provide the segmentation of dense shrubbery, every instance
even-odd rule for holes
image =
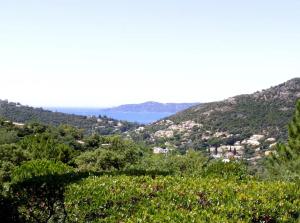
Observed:
[[[14,168],[18,165],[19,165],[24,161],[28,160],[28,155],[26,151],[24,150],[19,146],[15,144],[3,144],[5,145],[0,145],[0,183],[5,182],[10,180],[11,173]]]
[[[34,160],[26,162],[17,168],[13,171],[12,176],[11,182],[14,184],[18,183],[23,182],[30,179],[43,176],[49,176],[62,174],[69,173],[73,171],[74,171],[73,168],[67,165],[60,162],[56,162],[47,160],[43,160],[37,159],[39,160]]]
[[[60,143],[58,139],[54,136],[50,134],[44,133],[40,134],[37,134],[25,137],[20,143],[20,146],[25,150],[27,150],[31,157],[31,159],[45,159],[58,160],[67,163],[74,158],[75,154],[75,150],[71,147],[64,143]]]
[[[89,171],[115,170],[122,170],[127,166],[136,163],[142,155],[142,151],[139,146],[138,146],[132,142],[127,140],[123,140],[119,137],[109,137],[103,138],[99,137],[98,140],[104,144],[100,144],[95,138],[93,142],[89,141],[88,147],[90,147],[91,143],[97,146],[95,150],[91,150],[83,153],[74,160],[80,170]]]
[[[148,176],[141,177],[119,176],[104,176],[106,177],[89,178],[79,183],[71,184],[67,189],[65,195],[65,202],[69,222],[297,222],[300,212],[300,193],[299,186],[293,183],[277,182],[270,182],[246,181],[240,182],[232,180],[171,176],[167,177],[158,176],[154,179]]]
[[[15,204],[18,208],[19,218],[26,222],[57,222],[60,220],[65,221],[66,217],[67,217],[64,206],[64,187],[67,182],[65,176],[74,172],[73,168],[70,167],[63,163],[45,160],[35,160],[23,163],[20,167],[16,168],[12,175],[11,187],[10,191]]]
[[[232,160],[232,161],[224,163],[223,161],[219,160],[213,160],[206,165],[202,174],[204,176],[211,177],[228,179],[233,178],[240,179],[245,179],[250,176],[248,171],[247,166],[244,162]]]
[[[203,167],[208,161],[208,159],[200,153],[190,150],[186,155],[172,154],[162,155],[164,154],[145,154],[139,161],[136,165],[133,165],[129,168],[136,169],[140,169],[148,171],[157,171],[159,172],[163,171],[173,175],[175,174],[180,175],[199,175],[203,173]]]

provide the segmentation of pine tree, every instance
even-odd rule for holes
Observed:
[[[292,152],[294,156],[300,156],[300,100],[297,101],[296,110],[294,116],[292,120],[289,125],[289,133],[288,146]]]
[[[292,180],[300,180],[300,100],[297,101],[296,110],[294,116],[292,120],[289,124],[288,130],[289,134],[288,140],[287,144],[282,144],[278,145],[276,151],[268,160],[268,175],[272,177],[285,179]]]

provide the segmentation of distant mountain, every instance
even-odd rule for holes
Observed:
[[[9,102],[6,100],[0,100],[0,116],[8,120],[15,122],[25,123],[30,122],[37,122],[49,125],[55,125],[66,124],[74,126],[85,130],[89,133],[95,132],[106,135],[107,134],[121,133],[137,127],[137,124],[124,121],[120,121],[104,116],[87,116],[81,115],[67,114],[60,112],[54,112],[40,108],[36,108],[27,106],[24,106],[19,103]]]
[[[116,107],[106,109],[102,109],[102,111],[109,112],[143,112],[170,113],[175,113],[183,110],[195,105],[200,104],[198,103],[161,103],[149,101],[144,103],[138,104],[127,104]]]
[[[291,118],[295,108],[296,101],[300,96],[300,78],[295,78],[277,86],[251,94],[241,95],[227,99],[227,100],[197,105],[164,119],[132,133],[132,137],[148,141],[150,143],[162,145],[165,141],[167,145],[184,150],[188,148],[205,149],[215,146],[241,144],[243,140],[251,140],[253,135],[260,135],[269,142],[283,140],[287,140],[287,125]],[[264,141],[262,142],[254,142],[258,145],[254,148],[263,151],[269,148],[269,144]],[[254,150],[249,150],[258,156]]]
[[[75,108],[69,107],[52,107],[46,108],[52,111],[57,111],[70,114],[89,116],[98,116],[98,115],[110,117],[114,119],[140,123],[143,124],[148,124],[169,116],[174,114],[179,111],[181,111],[197,104],[198,103],[168,103],[148,102],[138,104],[129,104],[123,105],[116,107],[102,109],[100,108],[91,108],[79,107]]]

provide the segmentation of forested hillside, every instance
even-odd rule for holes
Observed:
[[[207,150],[217,156],[227,156],[233,145],[232,149],[240,150],[240,154],[233,154],[237,156],[246,155],[250,158],[260,158],[273,146],[276,141],[285,141],[287,138],[287,125],[292,116],[295,103],[300,96],[300,78],[295,78],[277,86],[247,95],[241,95],[222,101],[202,104],[190,108],[165,119],[159,121],[149,126],[134,131],[131,135],[134,139],[147,141],[150,144],[177,149],[184,151],[189,148],[193,148],[199,150]]]
[[[112,134],[124,132],[134,128],[138,125],[124,121],[120,121],[109,118],[105,116],[93,117],[74,115],[57,112],[48,111],[41,108],[36,108],[20,105],[22,104],[0,100],[0,117],[3,117],[10,121],[22,123],[37,122],[45,124],[59,126],[57,125],[66,124],[71,125],[84,130],[89,133],[93,133],[96,132],[102,134]]]

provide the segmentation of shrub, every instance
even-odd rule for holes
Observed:
[[[65,193],[65,204],[69,222],[293,222],[297,222],[300,212],[300,192],[299,187],[296,183],[278,182],[264,182],[251,180],[243,181],[237,181],[233,179],[218,179],[172,176],[163,177],[158,175],[155,179],[149,176],[142,176],[138,177],[128,176],[104,176],[100,177],[92,177],[77,183],[69,185]]]
[[[171,173],[169,174],[184,175],[201,175],[203,172],[203,167],[208,159],[203,156],[200,152],[197,152],[190,150],[184,155],[172,154],[150,154],[146,156],[142,159],[134,167],[137,169],[143,169],[149,171],[163,171]]]
[[[212,161],[208,163],[206,167],[204,169],[203,176],[218,177],[223,178],[225,179],[235,177],[233,178],[243,179],[247,177],[249,175],[248,172],[246,164],[241,161],[236,161],[232,160],[229,162],[224,162],[220,160],[212,160]]]
[[[59,142],[57,138],[49,133],[45,133],[41,134],[31,135],[26,137],[19,143],[21,147],[25,150],[27,150],[30,155],[31,160],[32,159],[48,159],[56,161],[61,161],[65,163],[67,163],[72,160],[75,156],[75,152],[74,149],[67,145],[63,143]]]
[[[14,198],[18,208],[19,215],[27,222],[49,222],[50,220],[55,222],[62,221],[66,218],[66,215],[64,205],[64,188],[68,178],[68,175],[73,173],[73,169],[60,162],[57,162],[45,160],[33,160],[35,161],[30,161],[23,164],[14,170],[12,177],[11,194]]]
[[[135,164],[142,155],[142,151],[139,146],[130,141],[124,140],[118,137],[108,137],[100,139],[104,145],[101,147],[92,151],[88,151],[83,153],[76,158],[75,162],[80,170],[91,171],[114,170],[121,170],[130,165]],[[98,145],[95,141],[92,142]]]

